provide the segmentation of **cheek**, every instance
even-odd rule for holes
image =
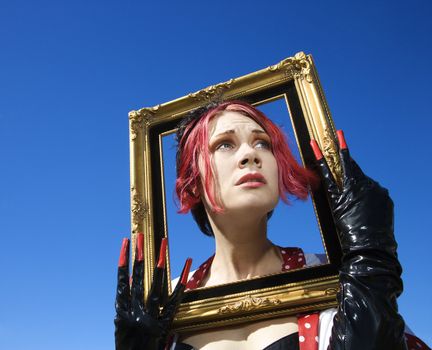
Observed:
[[[272,179],[273,185],[277,187],[278,187],[279,177],[278,165],[276,160],[273,155],[272,157],[270,157],[268,162],[269,178]]]
[[[206,203],[210,203],[209,198],[210,193],[207,193],[206,188],[206,172],[205,161],[201,155],[200,156],[198,162],[199,171],[200,175],[200,192],[201,196],[205,201]],[[215,193],[215,189],[217,192],[217,180],[218,179],[213,176],[213,181],[212,181],[215,186],[210,186],[210,192],[213,192],[213,196]],[[208,170],[211,172],[214,172],[214,164],[213,159],[210,159],[210,168],[213,168]]]
[[[215,181],[220,190],[224,190],[224,185],[230,181],[230,176],[232,175],[233,171],[229,158],[222,155],[215,155],[213,159],[212,164],[213,172],[215,177]]]

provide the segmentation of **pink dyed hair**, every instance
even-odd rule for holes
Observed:
[[[289,203],[287,193],[301,199],[307,199],[309,186],[314,188],[319,180],[313,172],[300,166],[295,159],[288,145],[286,137],[282,131],[268,118],[260,111],[249,104],[241,101],[228,101],[220,104],[201,115],[198,121],[189,123],[186,127],[181,138],[178,142],[179,154],[176,185],[176,193],[180,203],[179,213],[186,213],[202,201],[199,191],[202,184],[212,207],[216,212],[220,212],[224,209],[215,197],[213,171],[211,166],[210,153],[208,145],[208,127],[210,121],[224,111],[231,111],[240,113],[252,119],[260,125],[269,136],[271,140],[271,148],[278,165],[279,194],[284,203]],[[203,185],[201,181],[201,177],[199,169],[199,160],[201,156],[203,160]]]

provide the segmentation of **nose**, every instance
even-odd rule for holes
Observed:
[[[248,145],[244,145],[243,152],[240,157],[239,162],[238,164],[240,168],[244,168],[248,166],[256,166],[257,168],[261,168],[262,162],[262,161],[258,153],[255,149],[255,148],[251,147]]]

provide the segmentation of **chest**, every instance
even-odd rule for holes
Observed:
[[[189,334],[182,337],[182,342],[191,345],[196,349],[207,350],[235,349],[238,350],[261,350],[278,340],[286,336],[298,331],[297,321],[297,317],[283,317],[275,319],[255,322],[250,324],[220,328],[213,330],[202,331],[197,334]]]

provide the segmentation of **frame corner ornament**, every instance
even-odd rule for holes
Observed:
[[[250,295],[247,295],[242,299],[232,304],[221,307],[218,311],[219,314],[232,314],[242,312],[249,311],[264,307],[275,306],[281,304],[281,299],[275,299],[255,297]]]
[[[193,93],[189,93],[188,96],[193,99],[200,101],[210,101],[214,98],[223,95],[224,92],[230,88],[235,79],[231,79],[226,82],[221,83],[214,85],[212,85],[203,89]]]
[[[143,128],[150,125],[150,122],[154,119],[156,112],[160,109],[160,105],[148,108],[143,108],[137,111],[134,110],[129,113],[130,126],[130,130],[131,140],[134,141],[136,140],[138,134],[142,132]]]
[[[302,51],[297,53],[292,57],[287,58],[274,65],[267,67],[268,71],[275,72],[275,71],[284,70],[286,76],[291,78],[305,80],[309,83],[313,83],[313,78],[311,70],[311,64],[308,56]]]

